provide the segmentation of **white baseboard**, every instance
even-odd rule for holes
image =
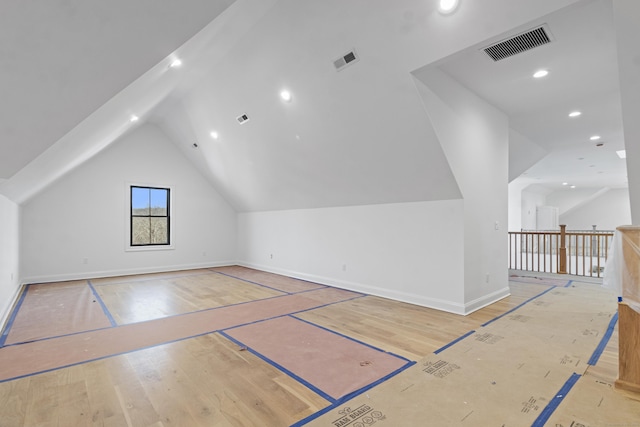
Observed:
[[[28,284],[56,282],[74,280],[83,280],[95,278],[120,276],[176,271],[218,267],[232,265],[237,265],[236,261],[217,261],[213,262],[194,263],[190,264],[153,266],[137,268],[97,271],[58,274],[37,276],[32,276],[23,278],[22,282]]]
[[[10,300],[7,306],[2,309],[0,320],[0,331],[4,330],[7,322],[8,321],[13,309],[21,295],[24,285],[18,285],[15,290],[13,296]]]
[[[461,315],[469,314],[463,304],[435,298],[431,298],[416,294],[401,292],[360,283],[346,281],[338,279],[320,276],[289,270],[269,267],[262,265],[245,262],[238,262],[239,265],[260,270],[283,275],[343,289],[391,299],[412,304],[426,307]]]
[[[489,294],[465,304],[465,316],[472,313],[491,304],[500,300],[510,295],[510,290],[508,286],[504,288]]]

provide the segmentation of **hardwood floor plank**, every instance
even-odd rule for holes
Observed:
[[[0,427],[39,426],[130,426],[134,427],[205,426],[288,426],[327,407],[330,403],[301,383],[218,333],[208,334],[140,350],[0,383]],[[326,300],[328,305],[295,314],[299,318],[412,360],[418,360],[545,291],[550,287],[537,283],[510,282],[511,295],[466,317],[372,296],[365,296],[346,300],[344,291],[329,288],[300,295]],[[264,299],[284,293],[204,269],[91,280],[118,323],[136,322],[145,319]],[[590,366],[585,374],[612,385],[618,375],[617,328],[595,366]],[[211,319],[205,316],[197,319],[212,332]],[[163,319],[156,324],[166,326]],[[300,298],[294,294],[285,298]]]

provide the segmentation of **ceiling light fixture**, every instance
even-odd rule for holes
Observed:
[[[217,140],[219,135],[218,136],[218,132],[214,131],[212,131],[211,133],[210,131],[210,136],[215,140]]]
[[[131,115],[129,120],[133,123],[133,122],[137,122],[139,119],[139,117],[135,115]]]
[[[620,159],[625,159],[626,157],[626,150],[617,150],[616,153]]]
[[[567,182],[563,182],[562,185],[565,186],[569,184]]]
[[[549,72],[547,71],[549,70],[540,69],[542,70],[536,71],[533,75],[533,77],[537,79],[540,78],[547,76]]]
[[[579,111],[574,111],[570,113],[569,112],[569,117],[573,117],[572,118],[580,116],[582,113]]]
[[[286,102],[290,102],[292,98],[292,97],[291,93],[287,90],[283,90],[280,92],[280,96],[282,100]]]
[[[570,187],[571,189],[575,189],[577,187],[575,185],[571,185]]]
[[[171,62],[170,67],[173,68],[177,68],[181,66],[182,65],[182,61],[181,60],[176,58],[176,59]]]
[[[593,141],[599,140],[602,137],[598,135],[594,135],[590,137],[590,140]]]
[[[443,14],[449,14],[455,11],[459,4],[459,0],[440,0],[439,3],[439,11]]]

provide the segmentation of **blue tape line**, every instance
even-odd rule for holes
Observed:
[[[384,382],[403,371],[416,364],[416,362],[411,362],[406,365],[371,384],[349,394],[339,399],[332,404],[291,425],[290,427],[300,427],[318,418],[328,412],[342,405],[346,402],[362,394],[383,382]]]
[[[512,309],[481,325],[482,327],[486,326],[495,321],[509,314],[525,305],[535,299],[539,297],[556,288],[555,286],[551,286],[550,288],[531,298],[525,301]]]
[[[299,311],[295,312],[282,314],[278,315],[268,318],[261,319],[250,322],[245,323],[236,325],[221,329],[220,331],[227,331],[242,327],[275,319],[288,316],[292,316],[296,314],[321,308],[347,301],[363,297],[363,295],[359,296],[356,296],[346,300],[342,300],[329,303],[317,306]],[[282,297],[291,296],[289,294],[278,297],[278,298]]]
[[[566,396],[581,376],[578,374],[574,373],[565,383],[563,386],[544,409],[532,425],[532,427],[543,427],[555,410]]]
[[[377,351],[390,355],[403,360],[407,362],[412,362],[411,360],[404,357],[384,350],[367,343],[348,336],[320,325],[311,322],[304,319],[299,318],[293,315],[287,315],[290,317],[297,320],[308,324],[344,338]]]
[[[6,340],[16,318],[19,310],[21,307],[26,297],[28,291],[31,285],[27,285],[23,287],[22,293],[15,306],[3,331],[1,336],[0,334],[0,348],[4,347]]]
[[[19,342],[14,343],[6,345],[5,347],[10,347],[37,342],[46,341],[54,339],[67,337],[81,334],[90,332],[94,332],[103,330],[107,329],[111,329],[111,326],[107,327],[99,328],[94,329],[86,330],[59,335],[47,337],[40,338],[27,341]]]
[[[459,337],[442,347],[433,352],[435,353],[433,354],[438,354],[443,351],[469,336],[475,333],[475,330],[472,330],[463,335]]]
[[[88,285],[90,288],[96,300],[100,305],[104,313],[110,322],[112,327],[118,326],[117,323],[100,297],[90,280],[87,280]]]
[[[58,370],[76,366],[92,362],[128,354],[148,349],[178,342],[218,332],[214,330],[186,337],[179,338],[169,341],[155,344],[127,351],[101,356],[62,366],[52,368],[40,371],[33,372],[15,377],[3,379],[0,379],[0,384],[6,382],[29,377]]]
[[[210,271],[229,277],[249,283],[251,283],[268,289],[273,290],[287,294],[294,294],[297,292],[287,292],[281,289],[279,289],[256,282],[239,277],[226,273],[214,270],[210,270]],[[312,289],[308,290],[312,290],[321,289],[329,286],[319,284],[312,282],[305,281],[305,282],[312,283],[319,287]],[[299,279],[292,278],[296,280],[301,280]],[[284,276],[287,277],[289,276]]]
[[[563,286],[566,288],[570,287],[573,283],[573,280],[569,280],[567,284]]]
[[[598,361],[610,339],[614,331],[615,325],[618,319],[618,312],[616,312],[612,318],[608,326],[607,330],[603,336],[598,346],[597,346],[588,362],[589,365],[596,365]]]
[[[332,403],[336,403],[336,399],[332,397],[312,384],[305,380],[286,368],[247,346],[243,343],[223,331],[218,332],[225,337],[239,346],[245,348],[250,352],[267,363],[273,366],[286,374],[302,384],[316,393],[326,400]]]

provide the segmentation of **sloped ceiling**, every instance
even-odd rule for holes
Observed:
[[[169,0],[127,0],[39,1],[5,0],[0,8],[0,92],[2,99],[0,103],[0,137],[3,154],[0,158],[0,178],[8,179],[128,85],[179,47],[228,7],[234,0],[188,0],[177,2]]]
[[[507,0],[463,1],[456,14],[445,16],[437,12],[437,0],[309,0],[163,1],[153,0],[102,2],[53,0],[36,13],[17,0],[11,0],[13,17],[1,20],[1,35],[8,34],[13,42],[2,48],[15,58],[5,80],[3,68],[0,83],[13,91],[8,99],[0,101],[0,108],[11,118],[0,126],[0,179],[0,192],[21,204],[53,180],[96,153],[133,127],[150,120],[159,125],[238,211],[252,211],[448,199],[461,197],[458,187],[421,104],[410,72],[431,63],[435,64],[482,41],[495,38],[567,6],[586,4],[593,0]],[[360,60],[338,72],[332,61],[354,48]],[[18,28],[19,18],[49,29],[49,33]],[[283,103],[277,95],[284,87],[294,94],[290,103]],[[171,57],[181,57],[184,65],[178,70],[168,70]],[[74,46],[64,55],[51,55],[57,46]],[[239,125],[235,117],[246,112],[251,120]],[[127,123],[131,113],[141,117],[137,124]],[[211,131],[219,133],[217,141],[210,137]]]

